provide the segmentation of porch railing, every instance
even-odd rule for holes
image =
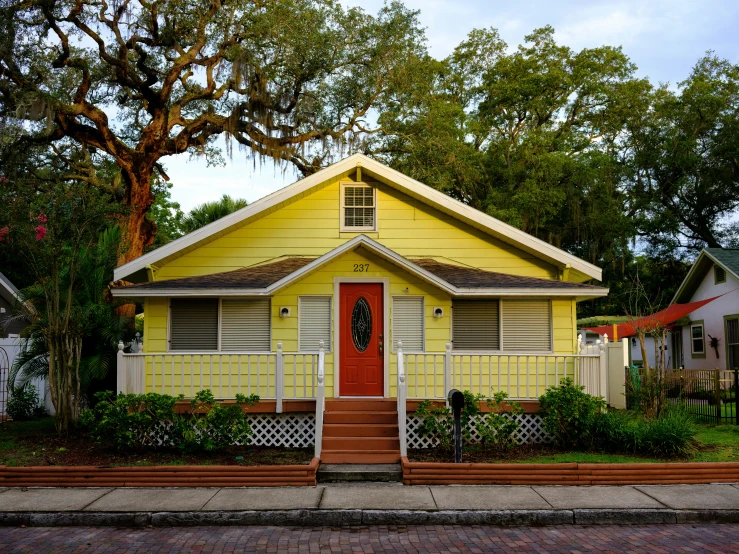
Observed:
[[[447,392],[454,388],[488,396],[494,391],[505,391],[511,399],[526,400],[536,400],[547,388],[558,385],[563,378],[569,377],[577,384],[583,385],[588,393],[599,396],[606,396],[605,353],[593,354],[492,353],[488,352],[453,352],[449,342],[445,353],[406,353],[402,355],[408,395],[412,399],[446,399]],[[401,356],[397,354],[399,365]]]
[[[234,398],[237,393],[248,395],[257,394],[262,399],[276,401],[278,414],[282,411],[282,400],[287,399],[315,399],[317,392],[317,379],[320,353],[287,353],[282,351],[282,344],[278,343],[277,352],[213,352],[123,353],[123,346],[120,342],[118,356],[118,379],[117,388],[119,392],[134,393],[154,392],[176,396],[181,394],[189,398],[200,390],[210,389],[217,398]]]
[[[316,404],[315,427],[315,445],[314,456],[320,459],[322,448],[322,435],[325,406],[325,360],[324,343],[321,339],[319,343],[318,366],[317,371],[317,389]]]

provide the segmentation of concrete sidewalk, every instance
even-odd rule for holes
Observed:
[[[257,488],[13,488],[0,490],[0,525],[57,526],[61,525],[168,526],[195,525],[302,525],[449,524],[475,523],[519,525],[592,524],[626,524],[739,522],[739,484],[626,486],[404,486],[397,484],[360,483],[356,484],[327,484],[311,487]]]

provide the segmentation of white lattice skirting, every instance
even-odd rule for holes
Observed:
[[[533,443],[544,443],[551,442],[551,437],[542,427],[541,417],[536,414],[524,414],[518,417],[520,424],[515,440],[518,444]],[[422,418],[413,414],[409,414],[406,419],[407,423],[407,444],[408,448],[430,448],[435,447],[438,443],[438,439],[428,436],[422,436],[420,433],[420,428],[422,424]],[[483,416],[476,416],[473,420],[471,435],[473,444],[481,440],[474,424],[474,420]]]
[[[264,446],[278,446],[302,448],[307,447],[313,447],[315,443],[315,415],[311,413],[284,413],[280,414],[255,414],[247,416],[253,433],[249,441],[249,445]]]

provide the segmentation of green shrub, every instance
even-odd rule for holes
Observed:
[[[185,450],[200,450],[211,451],[221,449],[234,444],[245,444],[252,433],[245,413],[242,408],[257,403],[260,398],[256,395],[246,396],[238,393],[235,398],[235,403],[226,405],[218,403],[210,390],[204,390],[197,393],[191,401],[191,410],[188,418],[179,418],[180,432],[182,439],[181,448]]]
[[[678,408],[672,408],[663,411],[659,418],[646,420],[641,453],[666,457],[686,457],[694,453],[697,447],[696,435],[698,430],[691,416]]]
[[[476,425],[483,447],[499,450],[508,450],[514,446],[516,434],[520,426],[518,418],[525,412],[520,403],[507,400],[507,393],[500,391],[493,394],[492,398],[487,399],[486,404],[490,411],[483,417],[479,418]]]
[[[598,450],[613,452],[631,452],[638,453],[642,451],[644,431],[643,419],[627,412],[616,411],[600,413],[593,417],[589,433],[592,447]]]
[[[450,407],[433,407],[432,401],[424,400],[417,406],[416,415],[424,418],[418,432],[423,436],[429,436],[438,439],[440,447],[447,450],[454,450],[454,423],[453,412]],[[479,402],[484,399],[484,395],[474,395],[469,391],[463,391],[465,403],[461,413],[461,425],[463,442],[470,442],[475,417],[479,414]]]
[[[37,389],[34,385],[28,383],[24,385],[25,386],[13,388],[7,406],[7,414],[16,421],[22,421],[29,420],[36,416],[39,408]]]
[[[560,386],[547,389],[544,395],[539,398],[543,427],[561,447],[572,448],[588,444],[590,430],[594,417],[604,409],[606,404],[602,397],[594,397],[584,392],[584,387],[574,385],[572,379],[566,378],[560,381]]]
[[[187,451],[200,450],[212,451],[234,444],[243,444],[252,433],[242,407],[258,403],[259,397],[255,395],[248,397],[237,395],[235,404],[222,405],[217,402],[209,389],[197,393],[190,406],[190,412],[182,414],[176,412],[175,407],[178,400],[183,400],[183,396],[176,397],[154,393],[140,394],[120,394],[116,396],[110,391],[96,393],[98,402],[95,408],[83,411],[79,421],[89,429],[93,440],[110,445],[119,450],[142,447],[177,447]]]
[[[89,428],[93,440],[110,445],[119,450],[138,447],[173,447],[181,444],[177,426],[178,420],[182,417],[174,411],[177,401],[184,398],[154,393],[140,394],[120,394],[116,396],[112,391],[104,391],[94,394],[98,402],[94,408],[85,410],[80,414],[80,422]]]

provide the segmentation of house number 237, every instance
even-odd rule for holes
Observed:
[[[354,268],[353,271],[356,272],[368,272],[369,270],[370,264],[354,264]]]

